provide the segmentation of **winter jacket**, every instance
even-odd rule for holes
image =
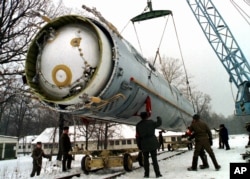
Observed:
[[[68,135],[68,134],[63,133],[61,136],[61,146],[62,152],[63,154],[67,153],[72,150],[71,145],[70,139]]]
[[[160,117],[157,117],[157,121],[156,122],[152,120],[148,119],[142,119],[136,126],[136,139],[138,147],[138,148],[144,152],[147,152],[158,149],[160,145],[156,136],[155,135],[155,129],[161,125],[162,123],[162,121]]]
[[[211,131],[205,122],[204,122],[200,120],[193,122],[192,123],[190,127],[190,130],[195,133],[195,141],[197,142],[208,139],[210,140],[212,139],[212,135]]]
[[[32,152],[31,158],[32,156],[33,160],[33,163],[38,165],[41,166],[42,164],[42,157],[49,158],[50,156],[51,155],[46,155],[43,150],[43,149],[36,147]]]
[[[220,134],[222,139],[222,141],[227,141],[229,139],[228,136],[228,131],[226,127],[222,127],[220,130]]]

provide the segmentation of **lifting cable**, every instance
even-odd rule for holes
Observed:
[[[184,60],[181,48],[179,39],[176,28],[175,22],[173,17],[172,17],[175,30],[177,40],[179,49],[180,51],[181,58],[184,69],[185,75],[186,77],[187,91],[190,97],[191,102],[193,106],[194,113],[196,113],[194,104],[193,97],[191,92],[191,88],[189,83],[186,67],[184,61]]]
[[[159,56],[159,60],[161,65],[162,65],[162,60],[161,59],[160,52],[159,52],[162,41],[165,34],[166,27],[168,22],[169,16],[168,17],[165,24],[161,38],[158,46],[154,60],[153,65],[154,67],[157,57],[158,56]],[[149,77],[150,76],[151,76],[152,71],[151,69]],[[172,13],[171,14],[172,16]]]
[[[142,50],[141,45],[138,34],[134,24],[133,22],[133,25],[135,32],[137,40],[141,53],[142,54],[143,54]]]
[[[249,0],[244,0],[245,3],[250,6],[250,4]]]
[[[250,16],[235,2],[233,1],[235,0],[230,0],[232,4],[239,13],[250,26],[250,21],[246,18],[249,18],[250,20]],[[249,5],[250,5],[249,2],[248,2],[244,0],[246,4],[247,3]]]
[[[191,104],[192,102],[194,113],[195,111],[195,110],[192,93],[191,94],[191,89],[189,83],[187,72],[184,61],[180,44],[177,32],[176,27],[173,16],[171,11],[161,11],[157,12],[156,10],[155,13],[152,9],[152,5],[150,0],[148,2],[148,6],[145,8],[143,12],[145,12],[149,7],[150,11],[147,15],[147,13],[139,15],[132,19],[133,24],[139,47],[141,51],[141,52],[143,55],[141,45],[138,35],[138,34],[136,30],[134,22],[139,21],[145,20],[162,16],[169,15],[169,13],[172,17],[175,31],[177,39],[178,45],[180,52],[182,63],[184,67],[184,70],[186,78],[187,90],[189,97],[190,95]],[[168,17],[165,24],[163,31],[156,54],[154,60],[153,65],[154,67],[157,57],[159,56],[160,65],[162,65],[162,61],[160,56],[160,52],[159,52],[162,41],[165,34],[166,27],[168,22]],[[130,22],[128,22],[121,32],[122,33],[129,23]],[[150,71],[149,78],[151,77],[152,69]]]

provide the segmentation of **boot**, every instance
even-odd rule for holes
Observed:
[[[197,169],[198,157],[193,157],[192,166],[187,169],[189,171],[197,171]]]
[[[214,154],[210,155],[210,156],[216,170],[218,170],[222,167],[217,163],[217,161]]]
[[[73,157],[71,156],[73,155],[69,155],[68,157],[67,164],[67,169],[71,169],[71,165]]]
[[[203,164],[199,166],[201,168],[199,169],[204,169],[209,168],[208,162],[207,161],[207,157],[205,153],[205,152],[201,155],[200,156],[201,159]]]
[[[68,171],[66,169],[66,161],[63,160],[62,163],[62,171],[64,172]]]

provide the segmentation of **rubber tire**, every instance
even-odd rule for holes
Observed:
[[[123,157],[123,165],[125,170],[129,172],[132,171],[133,163],[133,161],[131,155],[129,153],[125,153]]]
[[[87,155],[83,157],[81,161],[81,169],[82,169],[84,173],[88,175],[91,170],[91,169],[88,165],[88,163],[91,159],[89,155]]]

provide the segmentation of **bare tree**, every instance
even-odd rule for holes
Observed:
[[[106,123],[103,125],[105,125],[104,129],[103,133],[104,131],[104,137],[102,141],[103,141],[103,148],[106,149],[107,149],[108,145],[108,140],[113,137],[117,136],[122,137],[119,135],[121,134],[116,131],[121,131],[117,129],[119,129],[121,125],[117,123]]]
[[[205,119],[209,117],[210,113],[210,108],[211,108],[210,106],[211,98],[210,96],[199,91],[193,93],[193,100],[195,108],[196,113],[200,114],[203,119]]]
[[[180,60],[181,59],[164,56],[160,59],[160,62],[155,64],[158,66],[159,66],[160,71],[164,77],[169,83],[171,85],[176,87],[180,90],[183,95],[191,101],[191,89],[195,88],[190,86],[190,79],[192,79],[192,76],[189,76],[189,78],[185,72],[185,68],[183,66],[183,62],[182,64]]]
[[[183,65],[179,59],[172,58],[168,58],[164,56],[161,61],[160,68],[161,71],[166,80],[172,85],[176,86],[185,96],[188,99],[193,103],[194,109],[196,113],[198,113],[206,118],[209,118],[211,97],[210,96],[199,91],[194,91],[195,87],[190,85],[189,83],[190,79],[185,73]]]
[[[108,147],[108,140],[114,137],[118,137],[117,136],[121,137],[121,133],[117,132],[118,131],[122,131],[118,129],[122,126],[121,125],[117,123],[113,123],[106,121],[100,121],[97,119],[93,119],[82,118],[82,117],[78,120],[76,120],[76,122],[78,129],[78,130],[82,133],[77,135],[81,135],[85,136],[86,141],[85,145],[85,149],[88,150],[88,140],[90,139],[95,140],[97,141],[96,145],[96,149],[98,150],[103,149],[107,149]]]
[[[0,61],[1,67],[0,72],[2,77],[0,82],[3,83],[3,75],[15,75],[23,73],[23,64],[28,47],[28,45],[34,36],[40,25],[44,22],[42,18],[38,17],[38,15],[41,16],[45,15],[46,12],[50,12],[53,8],[53,4],[48,0],[2,0],[0,3],[1,7],[0,14],[1,12],[0,25]]]
[[[160,69],[162,73],[165,78],[170,84],[175,86],[178,87],[186,86],[186,78],[185,74],[183,70],[183,65],[181,64],[179,59],[172,58],[168,58],[164,56],[161,61],[161,64]]]
[[[4,112],[4,118],[2,122],[6,123],[4,124],[5,134],[17,136],[17,137],[24,136],[22,135],[24,124],[26,123],[24,122],[26,119],[28,124],[31,119],[31,117],[29,117],[30,113],[30,111],[27,105],[29,101],[29,100],[27,97],[26,99],[22,98],[16,94],[10,97],[8,101],[6,110]]]
[[[97,131],[97,126],[96,128],[97,124],[96,126],[97,122],[96,119],[92,118],[76,117],[75,118],[75,123],[77,127],[78,131],[80,131],[81,132],[76,135],[85,136],[85,150],[88,150],[88,143],[89,139],[95,139],[97,138],[95,134]]]
[[[29,44],[34,37],[36,33],[45,22],[59,15],[68,12],[68,10],[63,10],[62,0],[59,1],[59,2],[56,8],[52,0],[1,0],[0,3],[0,72],[0,90],[1,94],[0,99],[0,123],[3,118],[3,112],[5,111],[5,122],[8,117],[6,106],[10,107],[11,105],[15,105],[15,109],[23,109],[22,106],[16,106],[18,105],[22,105],[22,99],[26,99],[26,96],[31,97],[31,95],[27,93],[27,86],[26,88],[22,85],[20,85],[20,81],[24,73],[24,63]],[[32,123],[26,123],[28,126],[40,121],[35,121],[32,117]],[[19,100],[17,104],[12,103],[10,102],[15,100]],[[19,128],[20,127],[25,124],[19,124]],[[23,111],[25,116],[28,114]],[[21,114],[21,110],[17,113]],[[36,119],[40,119],[41,116]],[[42,127],[43,125],[37,125]],[[8,114],[13,114],[13,112]]]

